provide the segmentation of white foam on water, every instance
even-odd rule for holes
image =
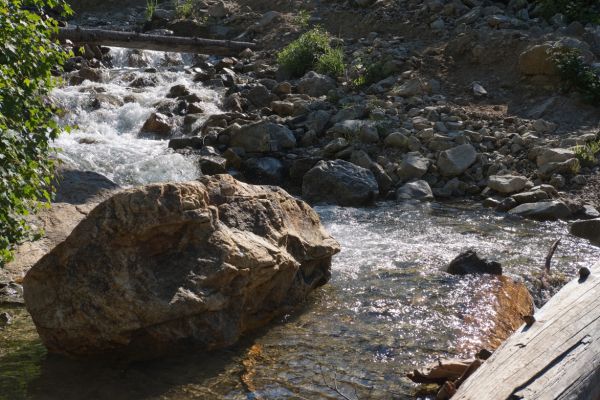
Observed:
[[[65,114],[61,119],[61,123],[73,127],[71,133],[65,133],[54,143],[59,150],[59,157],[75,168],[97,172],[123,186],[137,185],[155,182],[191,180],[199,176],[200,172],[194,157],[181,155],[168,149],[168,140],[140,136],[140,130],[146,120],[155,110],[157,103],[164,100],[171,86],[182,84],[199,97],[207,119],[212,114],[221,112],[219,108],[219,93],[192,81],[192,75],[183,71],[160,70],[156,73],[148,73],[140,69],[126,67],[129,50],[121,49],[112,49],[114,63],[118,67],[109,71],[107,82],[101,83],[86,81],[81,85],[60,87],[54,90],[53,97]],[[156,80],[156,85],[142,88],[129,88],[129,83],[138,76]],[[166,53],[154,52],[143,52],[151,65],[159,67]],[[96,109],[91,104],[97,96],[110,99]],[[180,126],[183,117],[174,117]]]

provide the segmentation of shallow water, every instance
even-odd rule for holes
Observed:
[[[302,308],[249,337],[233,348],[207,354],[194,352],[161,360],[130,365],[107,365],[69,361],[47,355],[26,312],[21,308],[0,309],[14,315],[14,323],[0,331],[0,399],[308,399],[339,399],[336,388],[352,399],[409,399],[415,388],[404,376],[406,372],[438,357],[470,355],[480,347],[482,333],[491,328],[491,309],[485,299],[494,282],[488,277],[454,277],[441,272],[441,268],[464,249],[474,248],[482,255],[501,261],[507,273],[528,283],[541,269],[548,248],[556,238],[564,238],[553,260],[553,272],[572,277],[580,266],[592,264],[600,255],[599,249],[569,235],[564,222],[539,223],[508,218],[468,203],[440,204],[383,203],[374,208],[316,207],[325,226],[342,245],[342,252],[333,259],[331,282],[314,292]],[[126,86],[127,74],[144,74],[139,70],[122,67],[126,55],[119,50],[116,68],[107,84],[90,84],[56,90],[55,97],[69,112],[62,122],[79,125],[72,134],[63,136],[57,144],[63,149],[61,157],[80,168],[102,173],[122,185],[196,178],[195,160],[168,151],[166,141],[138,137],[138,131],[154,105],[174,83],[190,82],[190,76],[179,70],[173,73],[161,68],[158,74],[159,86],[135,94],[136,102],[92,111],[87,105],[99,87],[121,98],[132,93]],[[204,98],[208,112],[217,112],[217,92],[193,85],[194,91]],[[150,53],[151,62],[160,66],[161,54]],[[471,324],[473,314],[481,323]]]
[[[20,321],[7,329],[13,340],[0,337],[0,360],[0,391],[6,398],[63,399],[180,399],[197,398],[253,399],[341,398],[331,388],[337,386],[350,398],[370,399],[409,398],[415,388],[403,375],[411,369],[440,356],[467,356],[478,349],[482,332],[489,328],[491,311],[482,300],[493,283],[488,277],[454,277],[441,272],[440,268],[463,249],[472,248],[503,263],[507,273],[517,277],[528,277],[540,270],[548,247],[558,237],[564,238],[553,260],[553,269],[572,277],[581,265],[590,265],[600,256],[598,249],[568,235],[565,223],[540,223],[509,219],[466,204],[388,204],[369,209],[317,207],[326,227],[342,243],[342,252],[334,259],[331,283],[314,292],[302,309],[245,340],[236,348],[207,354],[193,354],[147,363],[119,367],[84,364],[47,357],[23,311],[16,311]],[[466,322],[475,312],[483,323],[475,326]]]

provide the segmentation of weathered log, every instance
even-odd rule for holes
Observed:
[[[587,399],[594,400],[600,398],[600,309],[598,305],[600,301],[600,263],[592,269],[592,274],[581,273],[579,278],[569,283],[560,291],[535,315],[535,319],[530,326],[524,325],[507,340],[460,388],[453,399],[485,400],[526,399]]]
[[[247,48],[251,49],[255,47],[255,43],[224,40],[217,40],[193,37],[168,36],[96,29],[87,29],[76,27],[68,27],[66,28],[60,28],[57,37],[62,42],[69,40],[76,44],[87,44],[151,50],[160,51],[204,54],[226,56],[235,56]]]

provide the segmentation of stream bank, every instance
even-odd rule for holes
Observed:
[[[470,247],[503,262],[509,275],[523,279],[533,291],[548,246],[557,237],[565,237],[554,261],[556,275],[569,279],[582,266],[590,266],[599,252],[585,241],[568,236],[565,221],[535,222],[517,219],[461,199],[470,192],[479,200],[490,171],[518,173],[526,178],[522,189],[536,183],[538,144],[543,148],[568,147],[586,134],[594,134],[592,110],[579,130],[565,133],[573,125],[560,126],[552,133],[541,119],[514,117],[504,105],[481,103],[464,105],[449,94],[447,83],[437,86],[424,74],[441,52],[424,52],[423,44],[373,33],[362,40],[349,38],[347,52],[373,50],[373,58],[390,53],[399,68],[391,80],[355,93],[334,80],[334,97],[312,95],[331,79],[312,76],[318,82],[301,90],[297,80],[277,81],[277,70],[268,51],[228,60],[110,49],[112,68],[73,69],[74,84],[55,91],[56,100],[69,111],[63,121],[79,128],[59,140],[63,158],[72,167],[105,175],[118,185],[126,187],[154,182],[195,179],[205,167],[229,169],[234,175],[254,182],[290,184],[289,190],[300,194],[303,175],[321,159],[349,161],[360,174],[380,174],[374,183],[380,193],[385,183],[392,198],[408,179],[403,173],[416,171],[438,200],[431,203],[379,202],[371,208],[316,207],[327,229],[342,243],[343,252],[334,260],[332,284],[311,296],[304,309],[285,317],[282,322],[224,352],[189,356],[119,369],[60,360],[45,354],[24,311],[9,308],[15,322],[7,327],[0,363],[11,367],[0,376],[0,393],[9,393],[14,398],[162,398],[335,397],[334,381],[350,394],[355,390],[360,398],[409,398],[414,387],[403,376],[406,371],[439,357],[471,355],[481,344],[483,334],[489,326],[466,323],[474,311],[482,322],[489,321],[489,308],[474,308],[474,286],[484,291],[491,284],[487,277],[452,278],[439,270],[457,254]],[[468,144],[476,150],[475,162],[457,177],[444,176],[439,169],[439,153]],[[265,127],[279,140],[281,151],[255,151],[254,143],[232,146],[230,140],[241,132],[260,135]],[[283,9],[273,23],[250,33],[266,44],[280,28],[291,31],[284,41],[301,32]],[[164,115],[169,135],[139,133],[155,112]],[[553,181],[559,189],[581,188],[569,173]],[[236,14],[241,25],[260,20],[265,13],[258,11]],[[125,14],[135,27],[144,8]],[[569,195],[540,187],[570,205]],[[79,66],[100,67],[100,61],[78,59]],[[597,171],[592,167],[584,175],[589,183]],[[550,118],[554,105],[544,110],[544,118]],[[356,10],[357,16],[376,10]],[[398,85],[405,92],[389,93]],[[94,17],[101,26],[105,18]],[[424,20],[434,11],[426,10]]]

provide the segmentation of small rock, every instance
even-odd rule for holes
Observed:
[[[540,152],[536,159],[537,166],[540,167],[546,164],[551,163],[558,163],[566,161],[571,159],[576,158],[575,152],[570,149],[556,148],[547,148]]]
[[[430,161],[417,152],[410,152],[403,157],[402,161],[396,171],[396,173],[400,179],[405,180],[409,180],[415,178],[419,179],[425,175],[429,169]]]
[[[12,317],[9,313],[5,312],[1,312],[3,313],[0,313],[0,328],[2,328],[7,325],[10,325],[12,322]]]
[[[572,213],[568,206],[561,201],[555,200],[551,201],[546,201],[534,203],[530,203],[522,204],[510,210],[508,214],[517,215],[525,218],[543,221],[548,220],[565,219],[569,217]]]
[[[517,175],[493,175],[489,177],[488,187],[500,193],[505,194],[510,194],[514,193],[519,192],[528,187],[532,187],[534,185],[526,177]]]
[[[547,193],[541,190],[537,190],[535,191],[531,191],[515,194],[511,197],[519,204],[530,203],[540,202],[538,201],[547,200],[551,197]]]
[[[431,188],[427,182],[423,180],[417,180],[419,181],[410,182],[405,184],[399,188],[396,192],[396,200],[411,200],[430,201],[434,200],[434,196]]]
[[[390,134],[385,138],[384,143],[386,147],[407,148],[409,143],[409,140],[407,136],[402,133],[398,132],[394,132]]]
[[[227,173],[227,161],[224,157],[216,155],[202,155],[199,159],[199,164],[201,171],[204,175],[214,175]]]
[[[141,130],[142,132],[156,134],[166,136],[171,134],[172,128],[169,119],[166,115],[159,113],[152,113],[150,117],[146,121],[143,126]]]
[[[487,96],[488,92],[487,91],[481,84],[477,83],[473,83],[472,88],[474,96],[481,97]]]
[[[177,98],[187,96],[191,94],[191,93],[187,88],[185,85],[179,84],[180,85],[175,85],[170,88],[169,92],[166,97],[169,98]]]
[[[286,101],[273,101],[270,106],[273,111],[274,112],[280,116],[284,117],[286,116],[290,116],[294,114],[294,104]]]
[[[280,185],[282,182],[285,175],[285,170],[281,161],[272,157],[262,157],[258,158],[251,158],[245,161],[242,166],[244,175],[249,182],[254,184],[269,185]]]
[[[437,165],[439,170],[442,175],[451,177],[460,175],[470,167],[476,161],[477,153],[474,147],[469,144],[463,144],[441,152],[438,158]]]
[[[336,84],[335,80],[330,77],[326,75],[319,74],[313,71],[309,71],[303,78],[301,78],[298,84],[298,92],[302,94],[306,94],[312,97],[318,97],[326,95],[331,90],[336,88]]]
[[[279,151],[283,149],[290,149],[296,147],[296,140],[294,135],[290,129],[283,125],[265,121],[261,121],[256,123],[245,125],[233,132],[231,137],[230,146],[243,148],[246,152],[253,153],[264,153],[272,151]]]

